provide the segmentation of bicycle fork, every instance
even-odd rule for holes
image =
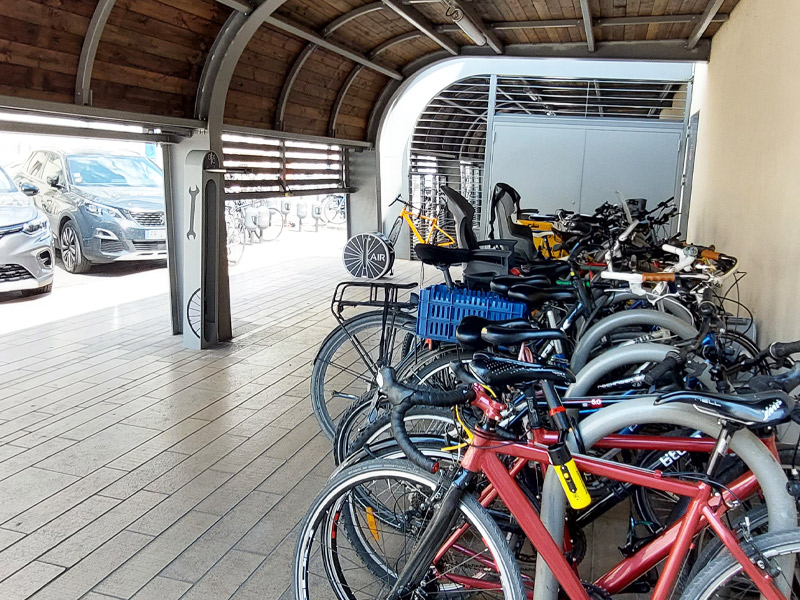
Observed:
[[[411,557],[403,568],[392,588],[384,600],[409,600],[430,569],[434,559],[442,545],[447,541],[458,514],[458,508],[467,488],[473,477],[473,473],[462,469],[438,501],[434,496],[434,513],[423,534],[412,551]]]

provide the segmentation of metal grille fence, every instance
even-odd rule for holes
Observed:
[[[440,186],[447,184],[461,192],[476,208],[473,227],[477,229],[480,225],[483,206],[487,119],[492,90],[490,75],[482,75],[468,78],[455,82],[437,94],[420,114],[411,140],[409,162],[409,197],[414,207],[427,216],[438,216],[448,233],[454,233],[452,216],[446,209]],[[494,100],[496,114],[605,119],[657,119],[679,122],[684,120],[688,101],[686,82],[668,81],[605,79],[582,79],[498,76]],[[416,240],[411,238],[411,257]]]

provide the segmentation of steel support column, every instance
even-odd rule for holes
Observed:
[[[497,89],[498,78],[496,74],[492,74],[490,78],[489,93],[486,122],[486,132],[484,162],[484,166],[482,178],[482,198],[480,232],[480,239],[486,239],[488,235],[489,223],[491,217],[490,194],[489,186],[493,149],[493,125],[496,111]]]

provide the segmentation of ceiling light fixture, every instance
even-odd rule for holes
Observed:
[[[458,6],[455,0],[442,0],[446,8],[445,14],[449,18],[478,46],[482,46],[486,45],[487,41],[486,37],[477,25],[467,16],[462,8]]]

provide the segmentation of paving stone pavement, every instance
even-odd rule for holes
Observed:
[[[167,295],[120,305],[5,336],[0,343],[0,372],[5,380],[0,391],[0,600],[73,600],[135,599],[274,600],[288,596],[296,526],[333,467],[328,445],[311,414],[309,387],[311,362],[321,341],[335,325],[329,309],[333,287],[345,276],[339,258],[310,257],[273,264],[231,278],[235,340],[206,351],[184,351],[179,336],[171,336]],[[419,264],[397,261],[395,279],[413,282],[419,277]]]

